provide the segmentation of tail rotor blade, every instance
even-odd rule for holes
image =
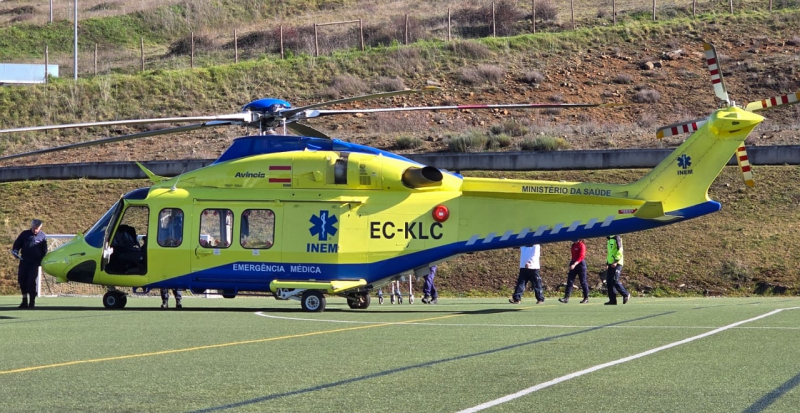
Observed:
[[[714,47],[711,43],[704,42],[703,46],[704,48],[707,66],[711,76],[712,85],[713,85],[716,96],[730,106],[730,101],[723,79],[722,73],[719,67],[718,56]]]
[[[745,146],[743,143],[737,150],[736,154],[737,162],[742,173],[743,179],[745,184],[749,187],[755,187],[754,178],[748,156],[746,152]]]
[[[701,119],[696,119],[691,121],[683,122],[678,123],[662,127],[657,130],[657,136],[660,140],[666,137],[671,137],[679,134],[688,133],[692,133],[698,130],[707,120],[707,118],[703,118]]]
[[[800,102],[800,91],[795,93],[792,93],[758,101],[748,103],[744,110],[753,112],[774,107],[794,104]]]

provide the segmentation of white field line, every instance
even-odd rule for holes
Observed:
[[[512,328],[516,327],[535,328],[564,328],[587,329],[603,327],[604,328],[641,329],[683,329],[681,330],[696,329],[709,330],[717,328],[713,326],[649,325],[651,326],[631,325],[617,325],[609,326],[587,325],[529,324],[487,324],[465,323],[441,323],[419,322],[398,322],[376,321],[364,321],[321,319],[313,319],[294,317],[289,317],[269,315],[262,312],[256,312],[255,315],[267,318],[294,321],[304,321],[334,323],[357,324],[386,324],[409,325],[418,325],[444,327],[508,327]],[[786,330],[800,330],[800,327],[736,327],[736,329]]]
[[[665,350],[719,333],[747,323],[771,316],[785,310],[789,310],[800,309],[800,307],[791,307],[793,308],[778,309],[762,315],[738,322],[695,336],[675,342],[620,359],[595,366],[554,379],[528,388],[512,394],[457,412],[460,413],[466,413],[477,412],[518,398],[560,383],[597,371],[613,366],[637,359]]]

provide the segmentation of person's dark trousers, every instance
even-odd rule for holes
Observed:
[[[424,296],[428,297],[428,296],[432,299],[438,299],[438,293],[434,283],[435,273],[431,272],[424,277],[423,290]]]
[[[520,268],[518,279],[512,299],[515,301],[520,301],[525,290],[527,283],[531,282],[537,301],[544,301],[542,278],[541,280],[539,269]]]
[[[565,298],[569,298],[571,295],[575,279],[579,274],[581,287],[583,294],[583,299],[588,299],[589,295],[589,290],[587,278],[587,267],[585,261],[581,261],[574,269],[569,270],[567,284],[565,294]]]
[[[620,276],[622,271],[622,265],[617,265],[615,268],[609,265],[607,268],[607,279],[606,277],[608,293],[609,302],[616,303],[616,290],[624,297],[628,296],[628,292],[625,288],[619,281]]]
[[[35,305],[36,291],[36,280],[38,276],[39,265],[26,264],[25,261],[20,263],[18,271],[18,280],[21,292],[23,298],[21,307],[32,307]],[[30,296],[30,301],[28,301],[28,296]]]

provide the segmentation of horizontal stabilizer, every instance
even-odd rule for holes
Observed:
[[[661,221],[670,221],[683,218],[679,215],[674,215],[671,213],[665,213],[663,207],[663,203],[659,201],[647,201],[641,206],[640,206],[634,214],[637,218]]]

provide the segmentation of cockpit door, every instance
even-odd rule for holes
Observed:
[[[117,226],[117,224],[124,206],[125,201],[122,198],[116,205],[113,213],[105,229],[101,262],[101,270],[105,272],[105,268],[109,262],[112,251],[110,247],[110,242],[113,231]]]

